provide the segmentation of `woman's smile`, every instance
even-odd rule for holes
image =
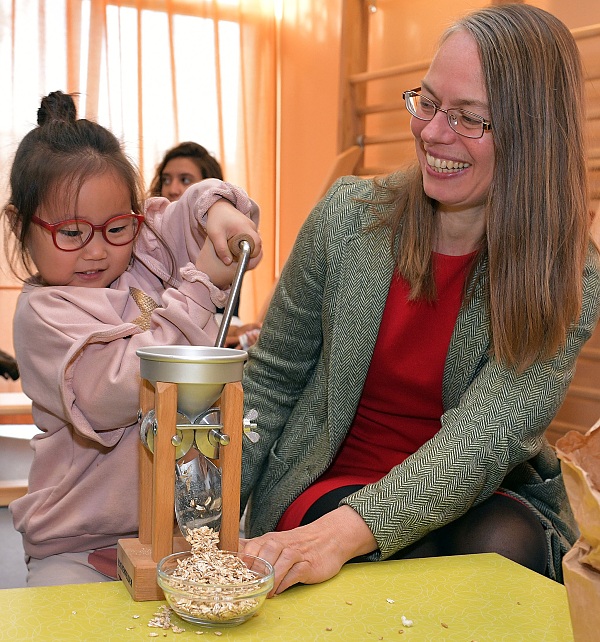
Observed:
[[[426,160],[429,167],[434,171],[438,173],[457,173],[470,167],[470,163],[448,159],[437,158],[426,152]]]

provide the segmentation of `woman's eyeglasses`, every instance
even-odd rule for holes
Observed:
[[[31,219],[32,222],[51,232],[54,244],[60,251],[76,251],[86,246],[91,241],[95,231],[101,231],[106,242],[114,246],[122,246],[132,243],[138,234],[144,219],[144,215],[131,213],[117,216],[111,218],[102,225],[95,225],[83,219],[71,219],[54,223],[49,223],[34,215]]]
[[[464,137],[476,139],[482,137],[485,131],[490,131],[492,127],[491,122],[476,114],[462,109],[443,109],[430,99],[418,93],[422,88],[418,88],[402,93],[406,108],[412,116],[420,120],[427,121],[431,121],[435,116],[438,111],[445,113],[447,117],[448,123],[452,130]]]

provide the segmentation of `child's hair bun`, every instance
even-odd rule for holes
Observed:
[[[40,108],[37,113],[37,123],[41,126],[51,121],[74,122],[77,118],[76,107],[72,96],[61,91],[55,91],[42,99]]]

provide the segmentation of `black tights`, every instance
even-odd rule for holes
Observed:
[[[528,507],[513,498],[500,494],[494,494],[481,504],[469,510],[466,514],[452,522],[428,534],[413,544],[401,550],[389,559],[404,559],[495,552],[541,574],[546,573],[547,555],[545,530],[540,521]],[[360,489],[360,484],[335,489],[318,499],[309,509],[302,520],[301,525],[308,524],[336,508],[341,499]]]

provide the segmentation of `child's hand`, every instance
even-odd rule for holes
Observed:
[[[231,285],[237,266],[236,262],[226,265],[217,255],[211,239],[207,237],[196,260],[196,267],[201,271],[208,275],[213,284],[221,289],[226,289]]]
[[[229,288],[233,280],[239,263],[236,261],[226,265],[217,255],[211,239],[207,236],[196,261],[196,267],[207,275],[215,286],[223,290]],[[261,254],[249,260],[247,269],[253,269],[261,259],[262,251]]]
[[[250,236],[254,242],[254,248],[247,269],[254,269],[262,257],[262,243],[256,227],[252,220],[240,212],[228,201],[224,199],[220,199],[208,209],[206,228],[208,236],[214,247],[214,251],[220,260],[226,265],[230,265],[234,259],[231,254],[227,243],[229,239],[241,233]]]

